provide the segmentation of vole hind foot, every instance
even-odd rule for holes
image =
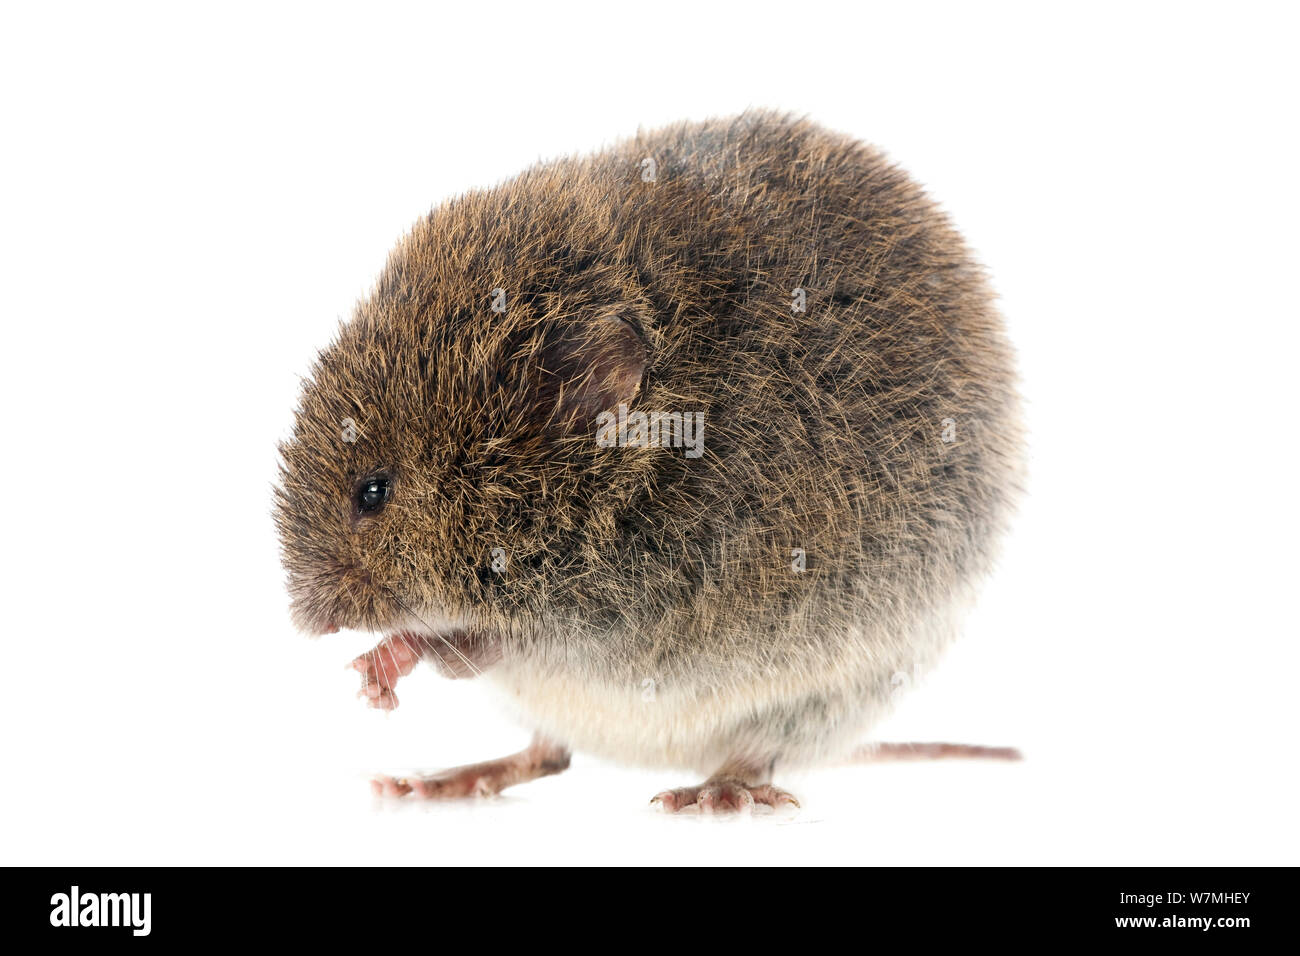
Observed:
[[[675,813],[689,806],[697,806],[701,813],[734,812],[751,813],[756,805],[764,805],[779,809],[785,806],[800,807],[799,802],[791,793],[770,784],[750,786],[738,777],[714,777],[702,785],[663,791],[652,799],[651,804],[657,804],[666,812]]]
[[[447,799],[494,796],[508,787],[542,777],[559,773],[568,768],[570,760],[569,750],[538,735],[526,750],[509,756],[476,764],[453,768],[425,777],[395,778],[381,775],[371,781],[372,792],[377,796],[413,796],[425,799]]]

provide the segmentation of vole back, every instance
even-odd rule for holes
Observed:
[[[990,559],[1015,494],[1022,451],[1010,353],[983,277],[947,220],[906,176],[874,150],[803,121],[757,113],[643,134],[600,155],[539,165],[495,189],[468,194],[436,210],[399,245],[375,291],[314,369],[285,459],[279,514],[297,619],[307,628],[364,627],[394,634],[358,664],[374,700],[394,703],[391,673],[418,657],[454,657],[500,682],[540,738],[510,766],[553,766],[569,746],[637,764],[687,766],[714,775],[713,784],[665,795],[665,803],[739,804],[781,792],[765,784],[773,766],[824,761],[848,752],[888,704],[897,685],[931,664]],[[391,792],[460,793],[465,771],[423,781],[380,784]],[[359,423],[355,442],[338,440],[343,419]],[[500,789],[478,771],[471,789]]]

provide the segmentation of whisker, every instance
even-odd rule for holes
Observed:
[[[481,676],[481,670],[463,653],[432,627],[419,615],[408,606],[394,593],[390,591],[389,593],[393,600],[423,625],[429,634],[441,641],[477,676]],[[439,654],[439,659],[445,663],[444,659]]]

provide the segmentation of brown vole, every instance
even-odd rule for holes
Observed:
[[[377,791],[440,796],[485,793],[567,767],[570,747],[633,764],[691,769],[710,776],[706,785],[661,793],[666,809],[698,803],[703,810],[793,801],[769,782],[774,768],[833,761],[849,753],[888,706],[897,687],[932,664],[985,571],[1014,499],[1023,454],[1011,354],[982,273],[945,216],[906,175],[874,149],[810,123],[765,112],[669,127],[588,157],[543,163],[494,188],[466,194],[434,210],[397,246],[375,288],[313,366],[283,458],[276,513],[296,622],[310,633],[357,627],[390,635],[355,663],[373,706],[394,707],[393,683],[423,657],[454,675],[483,673],[505,686],[538,736],[524,753],[425,779],[376,781]]]

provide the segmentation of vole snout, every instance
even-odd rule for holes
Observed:
[[[358,630],[383,630],[386,622],[400,614],[400,607],[383,593],[368,570],[336,561],[324,561],[315,571],[294,573],[290,576],[289,589],[292,598],[290,612],[296,626],[309,635],[318,636],[337,632],[341,629]]]

